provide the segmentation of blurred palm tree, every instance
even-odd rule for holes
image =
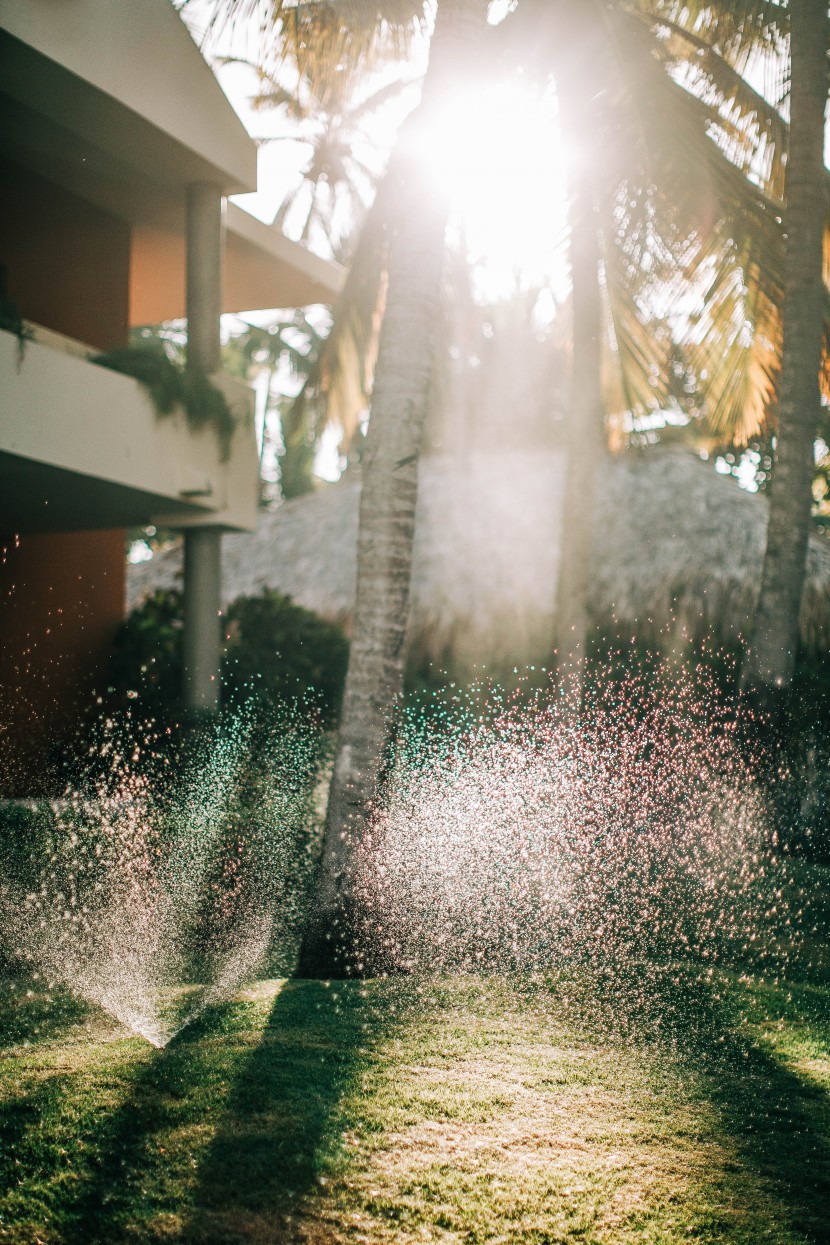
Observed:
[[[248,380],[264,376],[264,404],[260,454],[261,505],[267,506],[274,503],[277,485],[273,471],[274,459],[279,464],[279,492],[285,501],[311,490],[316,441],[309,438],[304,427],[297,427],[289,416],[295,400],[286,394],[285,389],[304,385],[313,369],[326,338],[325,328],[302,309],[298,309],[264,326],[242,321],[244,328],[232,336],[223,351],[223,365],[225,369]],[[275,435],[273,416],[279,418],[280,436]]]
[[[383,189],[384,169],[363,154],[370,149],[365,127],[413,82],[400,68],[426,30],[424,0],[335,0],[317,0],[303,4],[280,0],[207,0],[208,43],[234,42],[237,32],[250,48],[250,32],[257,31],[256,60],[224,55],[218,63],[248,65],[260,80],[251,101],[257,112],[281,111],[286,124],[280,136],[257,139],[261,146],[290,142],[308,150],[308,161],[284,196],[273,221],[274,227],[330,255],[347,266],[347,280],[329,316],[288,315],[262,329],[246,325],[233,352],[250,354],[252,370],[269,372],[263,454],[279,440],[279,489],[285,500],[313,488],[313,464],[323,431],[329,426],[340,434],[342,456],[348,457],[367,413],[385,295],[388,190]],[[292,396],[275,381],[291,374],[290,389],[299,388]],[[280,436],[272,428],[274,415],[279,416]]]
[[[333,73],[324,79],[316,69],[311,80],[285,69],[268,69],[238,57],[222,57],[222,64],[243,64],[257,74],[260,85],[250,100],[256,113],[280,112],[285,122],[279,135],[256,139],[260,146],[287,142],[308,150],[308,159],[285,194],[273,220],[274,228],[337,259],[349,270],[345,288],[330,318],[295,311],[263,327],[248,324],[234,342],[231,350],[248,366],[248,375],[266,372],[266,405],[261,460],[274,448],[273,415],[280,422],[279,489],[285,501],[312,490],[315,454],[325,427],[339,431],[343,456],[347,456],[368,406],[384,292],[384,229],[381,214],[385,196],[377,190],[382,170],[378,158],[363,154],[372,150],[367,130],[385,106],[399,98],[412,82],[398,73],[393,81],[361,89],[353,75]]]
[[[376,192],[378,177],[381,171],[377,159],[371,159],[372,143],[367,131],[387,104],[395,102],[412,84],[408,78],[400,76],[355,95],[353,84],[348,77],[334,76],[335,89],[327,89],[322,100],[301,80],[294,92],[289,92],[264,69],[259,68],[260,89],[251,100],[256,111],[281,110],[292,124],[292,129],[278,136],[259,139],[259,145],[290,142],[308,150],[308,159],[297,182],[287,191],[274,218],[273,226],[304,243],[319,239],[338,259],[343,256]]]
[[[815,469],[814,449],[820,417],[820,368],[826,380],[827,363],[821,364],[827,301],[823,278],[824,246],[828,209],[828,184],[824,161],[825,116],[828,91],[827,59],[830,30],[826,0],[801,0],[790,5],[790,137],[785,183],[786,219],[786,250],[777,441],[761,588],[750,647],[742,671],[743,690],[767,703],[779,701],[791,688],[799,645],[801,601],[805,576]]]
[[[786,126],[777,109],[750,86],[742,75],[749,42],[738,42],[734,26],[711,27],[712,43],[682,25],[672,5],[629,0],[522,0],[507,22],[512,59],[520,59],[541,82],[555,81],[562,125],[574,154],[568,171],[572,292],[572,378],[564,534],[558,586],[556,638],[560,663],[581,669],[588,629],[586,598],[591,575],[595,494],[602,456],[610,433],[619,441],[620,424],[672,407],[678,357],[683,359],[693,389],[704,407],[709,434],[744,441],[768,419],[775,399],[775,344],[780,335],[779,307],[783,276],[783,243],[780,199]]]

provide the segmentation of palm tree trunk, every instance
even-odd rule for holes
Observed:
[[[296,192],[289,190],[286,194],[278,209],[272,222],[272,227],[276,230],[283,232],[285,221],[290,210],[296,200]]]
[[[311,195],[308,211],[299,241],[304,244],[308,242],[309,237],[316,210],[316,198],[322,175],[318,175],[310,181]]]
[[[604,413],[601,388],[601,347],[602,313],[600,279],[600,239],[598,211],[590,168],[576,172],[571,190],[570,225],[570,254],[572,278],[572,368],[570,406],[567,429],[567,466],[555,608],[555,634],[556,664],[561,674],[570,673],[580,682],[584,667],[589,623],[587,603],[591,580],[597,474],[605,448]],[[568,133],[578,133],[585,126],[586,108],[591,105],[580,99],[580,84],[562,74],[559,84],[560,114]],[[577,124],[570,124],[576,114]]]
[[[819,373],[823,328],[822,240],[827,208],[827,195],[823,155],[827,75],[828,24],[826,0],[799,0],[789,5],[790,21],[791,94],[790,143],[786,174],[786,222],[787,232],[783,324],[781,391],[774,478],[772,484],[762,582],[751,643],[742,671],[742,688],[752,698],[772,707],[791,687],[799,641],[799,620],[810,528],[815,438],[820,408]]]
[[[304,976],[330,976],[366,972],[370,948],[363,945],[355,903],[354,886],[359,850],[369,826],[403,685],[419,457],[433,365],[435,329],[440,320],[442,266],[449,202],[446,193],[427,183],[428,141],[432,126],[447,125],[448,88],[474,59],[474,46],[485,25],[485,0],[440,0],[421,106],[400,141],[395,157],[400,207],[390,241],[388,296],[380,340],[370,419],[362,471],[356,602],[352,644],[313,913],[307,926],[297,972]]]

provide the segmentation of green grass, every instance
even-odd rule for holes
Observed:
[[[64,997],[47,1001],[36,987],[5,990],[0,1023],[6,1039],[0,1060],[0,1239],[30,1245],[64,1242],[403,1242],[648,1243],[689,1241],[794,1243],[830,1241],[830,991],[825,986],[763,983],[753,979],[633,966],[624,974],[566,974],[544,981],[464,978],[357,983],[263,982],[211,1013],[159,1052]]]

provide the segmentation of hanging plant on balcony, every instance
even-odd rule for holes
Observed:
[[[225,396],[204,373],[187,369],[179,362],[171,359],[160,342],[137,345],[130,345],[92,357],[91,361],[137,380],[148,393],[159,417],[170,416],[178,407],[184,411],[189,429],[196,431],[207,426],[213,429],[219,442],[223,461],[227,461],[236,424],[236,420]]]
[[[32,340],[34,335],[31,328],[22,317],[16,303],[2,292],[2,281],[0,281],[0,328],[15,335],[18,342],[18,371],[22,364],[27,343]]]

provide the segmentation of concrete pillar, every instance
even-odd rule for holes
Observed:
[[[219,704],[220,632],[219,620],[221,580],[221,531],[216,528],[191,528],[184,532],[184,703],[187,709],[203,713],[216,712]]]
[[[223,200],[221,189],[213,184],[195,183],[187,188],[186,302],[188,326],[187,367],[210,375],[219,370],[221,360],[220,319],[222,303],[222,274],[224,231]],[[204,713],[216,712],[219,705],[220,632],[219,623],[221,576],[221,531],[216,528],[194,528],[185,530],[184,571],[184,704],[189,710]]]
[[[220,187],[205,182],[188,185],[187,196],[186,300],[188,327],[187,363],[189,367],[210,374],[219,370],[221,357],[220,338],[220,319],[222,303],[222,275],[224,232],[223,196]]]

